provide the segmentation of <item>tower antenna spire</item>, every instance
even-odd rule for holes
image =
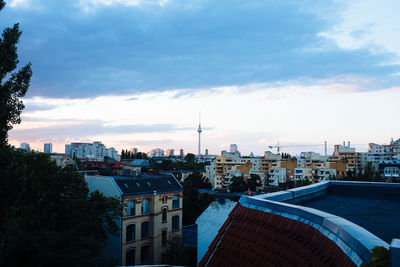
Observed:
[[[201,125],[201,110],[199,110],[199,126],[197,131],[199,135],[198,142],[198,156],[202,155],[201,154],[201,134],[202,130]]]

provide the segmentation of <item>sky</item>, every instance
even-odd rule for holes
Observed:
[[[79,0],[61,1],[39,0],[9,0],[0,14],[0,28],[4,28],[18,22],[23,33],[18,47],[20,66],[32,62],[33,75],[28,93],[23,99],[26,107],[22,114],[22,123],[9,132],[9,142],[16,146],[25,141],[38,150],[43,150],[43,143],[52,142],[55,152],[64,152],[64,145],[73,142],[101,141],[108,147],[114,147],[119,150],[135,147],[144,152],[157,147],[197,153],[197,128],[201,111],[202,139],[202,153],[207,148],[213,155],[229,149],[229,144],[235,143],[243,154],[262,155],[271,146],[282,145],[281,151],[294,154],[304,151],[324,152],[323,142],[327,141],[329,154],[333,149],[333,145],[349,141],[360,151],[366,151],[369,142],[384,144],[399,138],[400,92],[400,2],[395,0],[336,0],[332,1],[224,0]]]

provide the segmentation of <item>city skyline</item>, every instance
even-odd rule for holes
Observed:
[[[15,0],[7,2],[7,8],[2,11],[0,26],[5,27],[19,21],[23,32],[18,48],[21,64],[32,62],[33,73],[31,85],[24,100],[26,107],[22,114],[22,123],[9,132],[9,142],[16,146],[23,142],[30,143],[33,148],[41,148],[44,143],[52,142],[54,151],[62,152],[66,143],[100,141],[119,150],[135,146],[145,151],[158,147],[180,149],[197,154],[197,110],[202,109],[202,154],[207,147],[211,154],[217,154],[232,143],[238,143],[240,152],[260,154],[279,141],[285,147],[282,151],[294,154],[300,151],[314,151],[323,153],[323,142],[328,141],[328,154],[334,145],[349,139],[359,151],[366,150],[369,142],[388,143],[391,137],[397,139],[400,128],[395,122],[400,113],[397,101],[400,95],[399,24],[397,17],[400,3],[393,1],[327,1],[323,3],[312,1],[302,4],[296,2],[255,1],[250,4],[243,1],[196,1],[188,3],[180,0],[146,1],[135,0],[113,1],[91,0],[50,3],[39,0]]]

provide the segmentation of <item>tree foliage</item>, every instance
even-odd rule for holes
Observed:
[[[312,182],[308,177],[306,178],[305,179],[296,181],[296,187],[300,187],[310,185],[312,184]]]
[[[242,193],[248,190],[248,186],[245,180],[242,176],[237,176],[239,177],[233,177],[229,186],[230,191],[233,192],[238,192]]]
[[[189,161],[177,161],[175,162],[169,159],[165,159],[160,163],[150,160],[150,168],[157,171],[163,170],[161,171],[167,171],[186,170],[194,171],[198,172],[204,170],[204,166],[208,163],[203,162]]]
[[[14,24],[13,28],[5,28],[0,39],[0,146],[4,146],[7,142],[8,132],[11,129],[13,124],[19,124],[21,120],[20,116],[21,112],[24,108],[24,104],[20,98],[25,95],[29,86],[31,76],[32,76],[31,64],[27,64],[19,70],[15,71],[19,62],[17,51],[17,44],[21,35],[21,31],[19,29],[19,24]],[[5,5],[4,1],[0,0],[0,12]]]
[[[200,173],[196,172],[190,175],[189,175],[187,179],[183,182],[183,225],[189,225],[194,223],[197,218],[208,206],[212,201],[211,199],[200,199],[198,189],[211,189],[211,184],[203,179]]]
[[[185,247],[183,238],[175,238],[172,240],[168,240],[168,245],[165,262],[164,263],[175,266],[175,265],[184,266],[196,266],[197,264],[197,260],[196,256],[197,252],[196,247]]]
[[[371,162],[368,162],[366,166],[364,168],[352,169],[351,169],[347,171],[345,176],[341,178],[339,179],[341,180],[354,181],[362,181],[377,182],[381,182],[382,178],[379,172],[375,170]]]
[[[49,159],[48,155],[41,153],[26,152],[21,150],[16,150],[4,145],[0,150],[0,213],[0,266],[68,266],[99,265],[101,261],[98,257],[107,239],[107,234],[117,234],[119,228],[115,222],[123,212],[119,199],[105,197],[99,191],[89,194],[89,190],[83,176],[71,167],[62,169]]]
[[[261,186],[261,179],[259,175],[254,174],[250,174],[250,178],[246,180],[241,176],[237,177],[233,177],[230,185],[229,186],[230,191],[233,192],[237,192],[242,193],[250,189],[252,191],[256,191],[257,187]]]
[[[371,262],[363,264],[360,265],[363,267],[389,267],[390,265],[390,254],[389,250],[384,247],[380,246],[376,246],[371,249],[372,252],[370,256],[371,260]]]

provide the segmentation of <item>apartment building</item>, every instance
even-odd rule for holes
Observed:
[[[168,240],[173,240],[182,236],[182,222],[183,194],[181,184],[177,181],[173,175],[163,175],[144,175],[132,178],[126,177],[119,177],[86,175],[85,177],[91,191],[98,190],[108,196],[115,196],[120,198],[124,206],[124,214],[119,223],[120,224],[121,232],[119,237],[110,237],[105,250],[105,257],[118,259],[118,264],[125,265],[154,264],[162,263],[166,256]]]
[[[267,178],[270,176],[270,171],[272,168],[276,168],[280,167],[280,162],[282,158],[280,154],[275,154],[269,151],[265,151],[264,156],[261,160],[261,170],[265,177],[267,177],[264,181],[264,186],[268,186],[269,184],[269,182]]]
[[[355,151],[355,148],[350,147],[350,142],[348,142],[348,146],[346,146],[344,141],[343,145],[335,145],[334,148],[334,152],[332,156],[328,161],[333,162],[341,160],[345,160],[347,163],[346,171],[351,170],[357,169],[361,167],[361,153]]]
[[[106,146],[100,142],[95,142],[93,143],[72,143],[68,145],[65,145],[65,154],[67,154],[74,158],[87,158],[90,160],[99,161],[103,161],[106,156],[115,160],[118,160],[118,152],[113,148],[106,148]]]

